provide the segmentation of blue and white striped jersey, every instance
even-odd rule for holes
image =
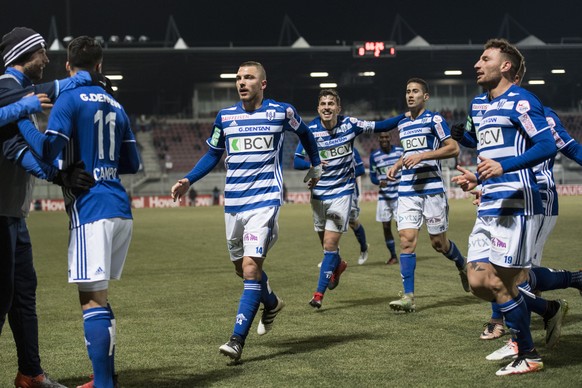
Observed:
[[[370,155],[370,176],[373,183],[375,183],[384,180],[388,183],[386,187],[379,187],[378,201],[395,201],[398,197],[398,187],[401,175],[400,171],[395,175],[396,181],[387,180],[387,172],[400,158],[403,154],[404,151],[402,147],[392,146],[388,154],[380,149],[373,151]]]
[[[559,212],[558,198],[554,176],[553,169],[555,158],[552,157],[533,168],[539,188],[545,215],[550,216],[557,216]],[[555,141],[558,151],[562,151],[566,146],[575,141],[567,132],[561,123],[556,113],[549,107],[544,107],[544,113]]]
[[[323,169],[322,176],[312,191],[312,198],[320,200],[326,200],[336,198],[354,193],[355,179],[353,150],[355,137],[362,133],[370,133],[374,131],[375,122],[361,120],[352,117],[339,115],[336,127],[329,131],[323,126],[319,117],[315,118],[308,126],[316,141],[321,160],[328,163]],[[299,144],[294,155],[304,158],[306,154],[303,145]]]
[[[490,101],[484,111],[477,130],[477,147],[479,156],[489,158],[503,164],[519,157],[528,151],[533,145],[533,140],[551,136],[542,105],[538,98],[528,91],[513,84],[505,93]],[[497,178],[492,178],[482,182],[483,193],[478,211],[479,216],[524,215],[543,214],[544,209],[533,169],[529,168],[524,168],[509,172],[504,168],[504,174]],[[475,117],[473,109],[471,116]]]
[[[227,156],[225,162],[227,169],[224,193],[225,213],[233,213],[271,206],[281,206],[283,202],[283,193],[282,156],[285,131],[297,131],[301,123],[301,119],[292,105],[268,99],[264,99],[260,108],[252,112],[245,111],[240,101],[233,106],[221,110],[217,115],[211,136],[207,141],[208,145],[212,148],[220,150],[226,150]]]
[[[401,144],[404,151],[404,155],[420,153],[431,151],[439,149],[444,141],[450,137],[450,130],[446,122],[440,114],[426,110],[414,120],[407,117],[400,121],[398,127]],[[436,194],[444,192],[440,161],[438,160],[425,160],[409,169],[403,165],[398,192],[398,196],[414,196]]]
[[[67,140],[67,144],[62,152],[63,168],[76,162],[82,160],[87,171],[91,172],[96,181],[95,186],[84,192],[63,188],[63,193],[72,228],[101,219],[116,218],[132,218],[130,200],[120,180],[119,171],[123,143],[131,143],[134,148],[136,141],[130,126],[130,121],[122,106],[99,86],[86,86],[62,93],[52,109],[45,134],[58,136]],[[140,164],[138,160],[133,162]]]
[[[544,214],[549,216],[554,215],[558,215],[559,210],[557,192],[553,172],[554,156],[533,168],[541,197]],[[489,101],[487,92],[474,98],[471,104],[471,113],[467,121],[466,128],[470,135],[475,141],[474,146],[476,146],[476,141],[480,123],[484,113],[488,109]],[[561,124],[560,120],[552,109],[544,106],[544,113],[559,151],[562,151],[566,146],[574,141]],[[472,146],[470,139],[469,141],[463,141],[463,145],[470,147]],[[466,136],[463,140],[467,140]]]

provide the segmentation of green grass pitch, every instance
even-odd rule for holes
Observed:
[[[349,264],[337,289],[326,293],[322,310],[314,311],[307,303],[316,287],[322,251],[313,228],[309,205],[288,204],[281,209],[279,241],[269,253],[265,266],[272,287],[287,304],[269,334],[260,337],[255,333],[260,311],[247,340],[241,365],[231,365],[217,350],[230,336],[243,284],[234,272],[226,251],[222,207],[135,210],[134,234],[122,280],[111,284],[110,297],[118,322],[116,362],[122,387],[476,387],[538,386],[549,387],[582,387],[582,297],[573,289],[546,292],[545,298],[567,298],[570,308],[557,349],[545,350],[543,322],[539,316],[532,317],[532,334],[546,366],[544,371],[530,375],[498,377],[493,373],[507,362],[487,362],[484,357],[504,344],[502,340],[482,341],[478,336],[491,311],[488,304],[463,291],[454,264],[431,249],[424,226],[417,247],[416,294],[417,313],[396,315],[387,307],[402,288],[398,266],[385,266],[388,253],[383,240],[381,225],[375,221],[375,203],[363,203],[361,217],[370,245],[370,258],[364,266],[357,265],[359,247],[351,230],[341,238],[341,255]],[[84,345],[81,314],[75,286],[67,284],[66,270],[67,222],[65,213],[32,213],[28,220],[39,281],[37,302],[42,363],[47,372],[66,385],[73,386],[87,381],[91,368]],[[562,197],[558,223],[546,246],[543,262],[545,266],[575,270],[581,269],[580,197]],[[467,239],[475,218],[475,210],[468,200],[453,200],[450,204],[450,236],[466,254]],[[10,329],[6,322],[0,342],[0,387],[11,387],[17,370],[15,350]]]

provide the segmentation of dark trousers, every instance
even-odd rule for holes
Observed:
[[[18,361],[18,366],[21,373],[33,376],[43,373],[40,364],[38,344],[38,322],[36,312],[36,297],[37,279],[35,270],[33,266],[32,248],[29,234],[24,218],[20,218],[0,216],[0,335],[7,315],[17,349]]]

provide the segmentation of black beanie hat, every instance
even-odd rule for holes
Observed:
[[[23,27],[17,27],[3,36],[0,46],[0,54],[3,59],[5,67],[7,67],[14,62],[20,57],[25,54],[34,52],[42,48],[46,48],[46,43],[41,35],[29,28]]]

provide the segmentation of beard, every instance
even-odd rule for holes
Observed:
[[[38,82],[42,79],[43,73],[43,69],[42,67],[38,65],[32,64],[33,65],[25,66],[24,71],[23,73],[34,83]]]

